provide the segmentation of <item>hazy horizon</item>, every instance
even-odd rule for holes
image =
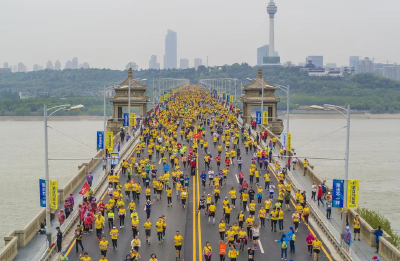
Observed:
[[[238,1],[206,0],[197,2],[178,0],[163,1],[159,0],[134,2],[126,0],[115,2],[103,1],[81,1],[73,0],[65,2],[42,0],[31,1],[25,0],[1,1],[0,15],[3,19],[0,28],[2,40],[0,44],[1,56],[0,63],[8,62],[10,66],[22,61],[31,72],[33,64],[45,66],[48,60],[54,62],[59,60],[63,69],[66,61],[78,56],[79,63],[88,62],[92,68],[124,69],[127,62],[135,62],[143,69],[147,69],[151,54],[156,56],[163,69],[164,41],[168,28],[178,33],[178,60],[185,58],[189,59],[189,66],[193,67],[194,58],[201,58],[206,66],[207,55],[209,66],[239,63],[255,65],[257,48],[268,43],[269,22],[266,7],[269,0]],[[348,64],[349,55],[374,58],[377,63],[400,62],[400,52],[396,51],[400,41],[393,28],[400,28],[400,20],[396,18],[400,9],[400,2],[392,0],[377,1],[369,0],[338,1],[296,0],[275,0],[278,10],[275,19],[275,50],[279,52],[282,62],[290,61],[294,63],[304,62],[307,55],[324,55],[324,63],[335,63],[339,66]]]

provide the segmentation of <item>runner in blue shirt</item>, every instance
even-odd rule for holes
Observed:
[[[200,177],[202,181],[202,186],[205,187],[206,187],[206,180],[207,176],[204,170],[203,170],[200,176]]]
[[[202,210],[200,209],[205,209],[205,198],[203,195],[202,197],[199,201],[198,213],[197,214],[199,214],[199,212]],[[206,216],[206,212],[205,210],[205,214]]]

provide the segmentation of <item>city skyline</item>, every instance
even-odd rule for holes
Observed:
[[[61,4],[51,3],[41,0],[34,3],[15,0],[0,9],[0,15],[9,22],[0,25],[0,29],[3,33],[0,48],[7,51],[2,54],[2,61],[14,65],[22,61],[30,70],[34,64],[46,65],[47,61],[56,59],[63,61],[62,66],[71,57],[80,57],[96,68],[124,69],[124,65],[129,61],[134,61],[142,68],[147,68],[150,55],[154,54],[162,60],[164,53],[163,39],[167,29],[171,28],[179,34],[178,62],[181,57],[190,59],[209,56],[209,66],[237,63],[256,64],[255,49],[268,43],[268,15],[266,11],[269,0],[244,3],[238,0],[230,1],[231,12],[221,12],[225,5],[207,0],[194,4],[179,0],[172,0],[172,4],[157,0],[153,3],[133,3],[126,1],[119,3],[109,3],[100,0],[96,6],[96,15],[88,14],[87,10],[92,10],[92,5],[74,0]],[[400,7],[400,3],[393,1],[381,2],[379,10],[375,6],[375,2],[371,0],[346,2],[342,0],[327,4],[313,0],[305,0],[301,2],[290,0],[285,1],[275,0],[280,12],[275,18],[275,45],[280,51],[281,63],[288,61],[297,64],[310,54],[320,54],[324,56],[324,60],[342,65],[348,65],[348,56],[375,57],[375,62],[400,62],[400,55],[395,47],[400,44],[399,37],[391,32],[391,27],[398,28],[400,22],[392,18]],[[136,9],[132,24],[142,24],[133,28],[135,37],[128,37],[117,25],[126,23],[126,16]],[[148,20],[148,14],[154,12],[161,23],[156,22],[140,23]],[[193,13],[183,24],[180,18],[189,12]],[[77,18],[70,21],[68,11],[74,11]],[[335,24],[330,30],[323,30],[323,24]],[[55,21],[43,27],[43,22],[49,19]],[[110,21],[101,21],[104,15],[110,16]],[[198,19],[207,13],[208,20]],[[93,22],[88,24],[82,22],[88,19]],[[206,8],[212,2],[214,9]],[[358,9],[361,2],[363,6],[362,12]],[[349,23],[356,15],[357,21]],[[218,31],[209,30],[211,25]],[[224,21],[216,26],[216,21]],[[306,12],[314,15],[304,16]],[[372,13],[376,19],[371,19]],[[16,29],[21,33],[15,34]],[[68,20],[68,27],[64,24]],[[392,27],[386,26],[390,22]],[[122,14],[117,16],[112,13]],[[21,18],[14,19],[17,15]]]

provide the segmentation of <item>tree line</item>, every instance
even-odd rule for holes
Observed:
[[[62,101],[56,99],[84,99],[86,109],[75,113],[93,115],[102,115],[102,99],[100,93],[105,85],[107,86],[122,82],[127,77],[127,71],[104,69],[81,69],[75,70],[69,69],[60,71],[46,70],[24,73],[12,73],[0,75],[0,115],[34,115],[40,111],[37,107],[42,107],[44,102],[56,103]],[[265,79],[272,84],[290,85],[291,97],[290,109],[295,109],[301,106],[306,106],[314,104],[319,105],[326,103],[341,105],[350,104],[352,109],[369,111],[373,113],[400,113],[400,82],[395,81],[371,74],[344,74],[344,77],[311,77],[305,72],[301,71],[299,67],[276,67],[274,68],[263,68],[263,74]],[[200,79],[219,78],[238,78],[236,89],[239,96],[240,92],[240,83],[244,85],[250,83],[246,78],[256,78],[258,68],[250,66],[245,63],[241,64],[237,64],[212,67],[201,66],[196,70],[192,68],[182,70],[178,69],[158,70],[142,70],[132,72],[135,78],[147,78],[148,96],[152,97],[153,79],[157,88],[159,78],[182,78],[189,79],[191,83],[197,83]],[[286,94],[279,90],[275,94],[282,99],[277,108],[286,109]],[[19,100],[18,91],[33,93],[34,98]],[[231,93],[235,93],[232,88]]]

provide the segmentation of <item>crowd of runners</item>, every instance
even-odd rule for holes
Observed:
[[[322,245],[321,241],[310,231],[307,236],[299,239],[296,235],[300,226],[307,226],[310,209],[307,205],[304,192],[294,191],[291,183],[285,180],[285,173],[281,170],[279,162],[272,161],[272,150],[275,146],[276,140],[268,140],[267,134],[262,134],[261,139],[269,145],[265,150],[258,145],[261,140],[252,138],[249,131],[238,124],[238,110],[232,106],[228,106],[199,86],[190,86],[179,92],[140,127],[139,141],[132,156],[122,160],[120,171],[111,170],[108,176],[109,185],[105,199],[97,202],[89,189],[86,202],[79,206],[81,222],[76,231],[76,248],[81,260],[91,261],[90,254],[86,252],[82,243],[83,234],[96,233],[102,261],[107,260],[107,254],[110,249],[118,250],[118,246],[130,244],[131,248],[130,253],[126,253],[125,261],[141,260],[164,261],[161,253],[154,253],[149,256],[141,256],[141,250],[156,241],[161,244],[168,237],[173,239],[176,260],[181,260],[181,250],[186,241],[180,231],[169,231],[167,225],[169,218],[168,214],[157,216],[152,215],[152,209],[165,204],[176,211],[186,211],[194,175],[199,175],[202,192],[196,203],[197,213],[211,226],[215,225],[218,233],[207,235],[202,253],[203,257],[206,261],[214,260],[213,255],[217,255],[219,260],[246,260],[251,261],[263,259],[260,253],[260,236],[275,237],[277,246],[281,249],[281,260],[287,260],[289,254],[295,260],[296,242],[300,241],[301,247],[306,247],[313,260],[318,260]],[[132,230],[132,239],[128,242],[120,242],[118,238],[121,230]],[[237,185],[228,187],[227,179],[237,179]],[[251,162],[243,164],[243,154],[250,155]],[[146,220],[139,220],[140,211],[146,212]],[[162,171],[157,171],[157,164],[162,164]],[[291,219],[285,218],[285,213],[290,213]],[[212,145],[217,153],[209,152]],[[60,260],[67,260],[66,256],[62,254]],[[145,208],[137,209],[139,202]],[[204,155],[200,159],[199,150]],[[246,170],[243,165],[251,165]]]

